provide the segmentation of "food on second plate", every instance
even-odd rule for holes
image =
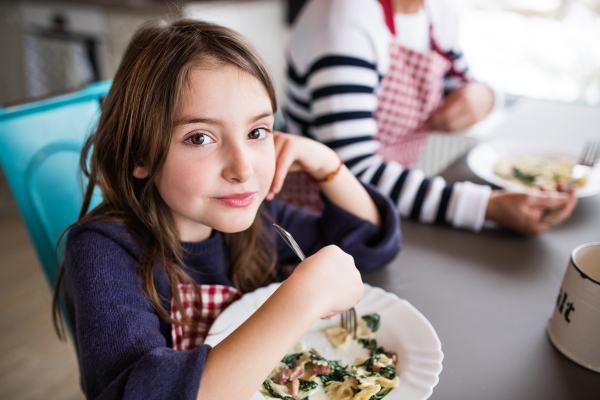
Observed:
[[[263,384],[260,389],[267,399],[279,399],[288,400],[305,399],[323,388],[328,398],[332,400],[376,400],[381,399],[399,385],[399,378],[396,370],[397,356],[395,352],[386,350],[377,344],[374,334],[380,327],[380,317],[377,313],[358,318],[356,342],[351,333],[340,327],[332,327],[325,330],[325,334],[332,345],[336,349],[349,344],[358,342],[369,351],[369,358],[357,358],[353,365],[344,366],[338,361],[329,360],[323,357],[314,349],[286,355],[270,374]]]
[[[523,156],[516,159],[502,158],[496,162],[493,168],[495,174],[505,179],[517,182],[527,187],[558,191],[564,191],[571,180],[573,165],[572,161],[565,157],[559,158],[551,158],[527,156]],[[575,183],[575,187],[583,187],[587,182],[587,177],[579,178]]]

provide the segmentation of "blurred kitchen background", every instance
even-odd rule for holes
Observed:
[[[7,107],[79,89],[93,82],[112,79],[129,39],[136,29],[147,20],[185,16],[213,21],[236,29],[253,42],[269,65],[275,81],[279,100],[284,106],[285,52],[290,26],[305,0],[190,1],[178,0],[78,0],[29,2],[0,0],[0,107]],[[573,102],[600,106],[600,0],[453,0],[462,10],[461,36],[465,53],[475,77],[506,91],[509,104],[520,96],[564,102]],[[485,135],[495,121],[475,127],[466,137],[432,136],[428,148],[418,165],[430,174],[438,172],[467,150],[478,135]],[[0,213],[11,202],[4,178],[0,176]]]
[[[131,36],[140,25],[149,20],[184,16],[217,22],[237,30],[253,42],[270,67],[281,104],[285,102],[285,51],[291,23],[305,1],[298,0],[194,1],[172,0],[102,0],[8,1],[0,0],[0,112],[13,106],[77,90],[94,82],[112,79]],[[600,107],[600,0],[453,0],[462,9],[461,36],[464,50],[476,78],[506,91],[508,108],[521,97],[575,103],[591,107]],[[0,281],[0,399],[83,399],[79,388],[77,363],[72,346],[58,342],[52,331],[50,320],[50,293],[3,175],[0,170],[0,267],[3,277]],[[441,170],[467,150],[477,138],[494,128],[492,120],[461,136],[433,135],[418,165],[430,174]],[[35,140],[36,132],[23,132]]]

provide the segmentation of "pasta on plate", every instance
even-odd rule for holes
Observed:
[[[504,179],[518,183],[526,187],[557,191],[564,191],[571,179],[573,167],[573,163],[568,157],[554,158],[526,156],[512,159],[506,158],[499,159],[493,167],[494,173]],[[575,187],[583,187],[587,182],[587,177],[579,178],[575,183]]]
[[[374,336],[380,325],[380,315],[376,314],[366,315],[358,319],[356,341],[351,333],[340,327],[332,327],[325,329],[324,333],[334,348],[341,348],[352,343],[359,343],[370,352],[368,358],[357,358],[353,365],[343,366],[340,361],[329,360],[321,356],[317,350],[313,349],[307,350],[305,345],[299,343],[294,349],[299,352],[287,354],[274,369],[259,390],[268,399],[281,399],[286,400],[305,399],[323,389],[329,400],[380,400],[399,385],[399,378],[396,370],[397,356],[394,351],[387,351],[382,347],[378,345]]]

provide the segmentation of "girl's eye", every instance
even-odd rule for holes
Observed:
[[[205,145],[214,142],[214,141],[211,137],[206,134],[202,133],[196,133],[189,137],[188,141],[192,144],[195,145]]]
[[[258,128],[253,130],[248,134],[248,138],[251,139],[264,139],[267,135],[269,131],[268,129],[264,128]]]

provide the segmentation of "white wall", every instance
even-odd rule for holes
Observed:
[[[285,20],[285,2],[281,0],[256,0],[248,1],[190,2],[183,8],[183,16],[216,23],[233,29],[246,37],[256,48],[265,61],[272,75],[276,89],[278,102],[281,106],[285,99],[285,89],[286,69],[285,54],[289,33]]]

